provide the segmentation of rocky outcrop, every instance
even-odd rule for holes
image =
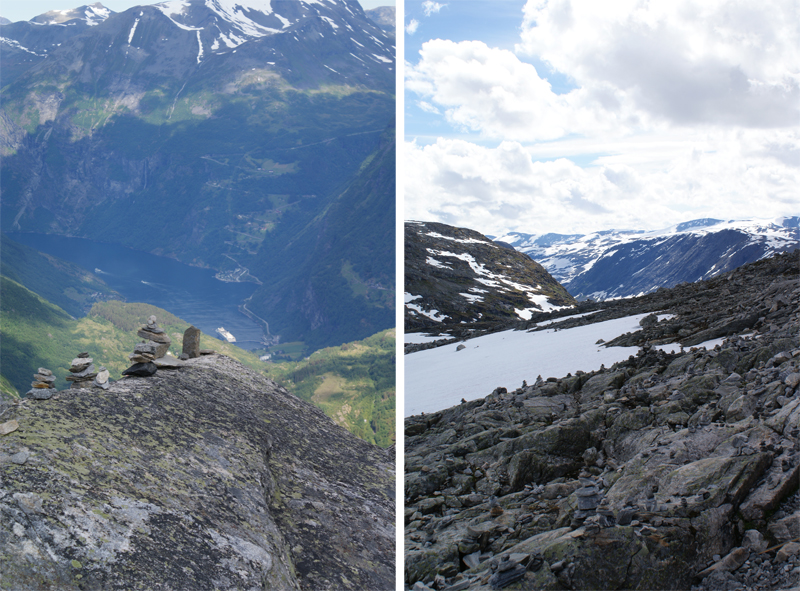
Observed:
[[[710,281],[659,291],[660,312],[672,318],[643,320],[642,329],[619,340],[640,346],[639,354],[606,370],[537,380],[510,393],[501,388],[487,396],[446,410],[405,419],[405,581],[414,588],[461,589],[789,589],[800,579],[800,557],[796,548],[800,471],[800,253],[794,252],[746,266]],[[667,354],[652,344],[669,338],[688,341],[682,353]],[[688,340],[724,337],[713,349],[690,347]],[[617,302],[618,309],[641,310],[641,299]]]
[[[513,322],[530,318],[533,313],[575,305],[575,300],[542,266],[510,247],[495,243],[476,231],[432,222],[406,222],[404,243],[405,255],[405,327],[408,332],[429,330],[459,336],[486,329],[500,322]]]
[[[16,589],[276,589],[287,590],[394,589],[394,461],[384,450],[357,439],[316,409],[227,357],[212,354],[188,361],[178,369],[159,372],[149,378],[125,378],[106,389],[63,390],[45,401],[26,399],[0,410],[3,423],[0,441],[0,587]]]

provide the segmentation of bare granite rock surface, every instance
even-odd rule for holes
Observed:
[[[47,401],[25,400],[4,410],[3,421],[19,425],[0,437],[0,588],[33,589],[290,590],[394,589],[394,459],[386,451],[362,441],[335,424],[320,411],[229,358],[211,354],[146,378],[125,378],[108,388],[60,391]]]

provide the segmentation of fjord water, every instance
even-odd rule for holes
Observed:
[[[199,328],[206,334],[217,337],[216,328],[223,327],[235,336],[239,347],[250,350],[264,347],[259,343],[264,334],[263,325],[256,323],[238,310],[238,306],[255,291],[256,285],[252,283],[230,283],[215,279],[213,270],[192,267],[174,260],[112,244],[102,243],[80,238],[36,234],[14,233],[8,235],[13,240],[40,251],[69,261],[95,273],[130,302],[144,302],[164,309]]]

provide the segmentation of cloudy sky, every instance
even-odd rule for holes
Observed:
[[[610,229],[656,229],[697,218],[745,219],[800,215],[800,4],[795,0],[619,0],[614,2],[591,0],[405,0],[405,218],[439,221],[497,235],[507,231],[576,233]]]

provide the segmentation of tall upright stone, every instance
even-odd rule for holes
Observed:
[[[184,333],[183,338],[183,342],[182,353],[190,358],[196,358],[200,356],[200,339],[201,331],[194,326],[190,326]]]

